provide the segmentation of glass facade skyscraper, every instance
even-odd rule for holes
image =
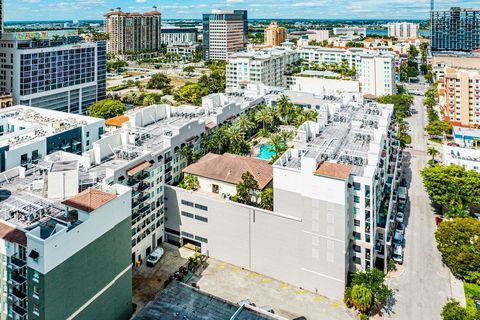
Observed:
[[[432,51],[470,51],[480,49],[480,9],[475,9],[454,7],[449,10],[441,11],[432,11],[431,15],[431,45]]]

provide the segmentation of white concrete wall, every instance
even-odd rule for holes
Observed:
[[[337,95],[344,92],[356,92],[360,91],[360,85],[358,81],[348,80],[334,79],[330,79],[315,77],[311,77],[295,76],[295,84],[291,88],[292,91],[306,92],[318,95]]]
[[[21,165],[21,154],[27,154],[29,160],[32,158],[32,153],[34,150],[38,150],[39,157],[44,157],[47,152],[46,139],[41,139],[43,140],[38,140],[31,143],[20,145],[16,147],[15,146],[5,153],[5,168],[6,170],[14,168]]]
[[[57,266],[100,237],[105,233],[130,216],[131,212],[131,189],[118,185],[114,186],[122,193],[112,200],[93,212],[88,214],[88,219],[68,232],[65,227],[58,228],[58,232],[44,240],[39,237],[39,226],[27,233],[28,251],[35,250],[40,253],[37,262],[28,256],[27,261],[29,267],[43,274],[45,274],[52,270]]]

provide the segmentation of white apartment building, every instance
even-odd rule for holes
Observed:
[[[248,82],[260,82],[268,86],[286,87],[293,84],[294,78],[287,76],[290,66],[302,59],[305,65],[341,64],[345,61],[357,72],[356,79],[360,84],[360,91],[364,94],[379,96],[395,93],[395,78],[394,55],[387,53],[374,53],[362,48],[341,49],[337,48],[327,48],[311,46],[296,49],[282,48],[267,49],[233,54],[229,56],[227,68],[227,88],[236,88],[241,84]],[[339,91],[357,91],[355,90],[342,90]]]
[[[204,60],[226,60],[229,53],[240,51],[245,49],[248,41],[247,37],[248,31],[247,14],[247,10],[235,10],[231,11],[227,10],[214,10],[209,14],[203,14],[203,40]]]
[[[329,39],[329,30],[318,30],[309,29],[306,33],[307,39],[310,41],[314,41],[321,42]]]
[[[453,146],[443,145],[443,162],[445,165],[449,165],[453,164],[462,166],[467,170],[474,170],[480,173],[480,150],[476,149],[466,148]]]
[[[200,50],[200,44],[198,43],[175,43],[177,44],[172,44],[167,46],[167,53],[173,54],[177,54],[185,58],[187,58],[193,56],[196,52]]]
[[[29,169],[47,155],[57,151],[64,151],[79,154],[86,152],[92,148],[93,143],[100,139],[104,132],[105,126],[103,119],[40,108],[24,106],[14,106],[0,110],[0,173],[21,166]]]
[[[342,299],[348,272],[376,267],[384,268],[390,252],[396,199],[395,190],[400,179],[401,155],[398,142],[394,138],[393,105],[363,104],[359,102],[340,102],[337,109],[331,109],[330,100],[324,100],[325,105],[320,105],[318,122],[308,122],[298,128],[294,141],[295,147],[290,149],[273,164],[274,211],[269,211],[232,202],[225,196],[216,193],[210,184],[202,184],[199,191],[189,191],[168,185],[165,190],[167,215],[166,230],[167,241],[174,243],[192,243],[210,256],[335,299]]]
[[[390,37],[394,37],[398,39],[405,39],[418,38],[419,36],[419,24],[415,23],[403,22],[391,22],[393,23],[388,23],[387,27],[388,29],[388,36]]]
[[[283,48],[277,48],[258,51],[241,52],[232,54],[228,57],[228,63],[226,71],[227,82],[226,84],[227,88],[236,88],[241,84],[249,82],[258,82],[268,86],[281,86],[285,87],[287,84],[286,74],[289,69],[289,65],[299,60],[299,53],[295,50]]]
[[[318,71],[306,70],[299,74],[291,77],[289,89],[293,91],[308,93],[310,93],[321,96],[338,96],[345,92],[360,92],[360,85],[359,81],[355,80],[344,79],[337,73],[329,71]]]
[[[394,94],[396,90],[395,85],[395,75],[394,56],[389,54],[380,55],[382,54],[375,55],[368,53],[365,53],[355,56],[355,64],[357,72],[357,76],[360,83],[361,92],[365,95],[372,95],[376,97]]]

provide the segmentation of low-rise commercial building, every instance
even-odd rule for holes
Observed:
[[[480,149],[466,148],[453,146],[443,145],[443,164],[448,165],[455,164],[463,167],[467,170],[474,170],[480,172]]]
[[[475,148],[480,146],[479,142],[480,140],[480,129],[472,128],[461,127],[457,126],[453,126],[452,131],[455,143],[457,143],[460,147],[469,148]]]
[[[167,53],[179,55],[185,58],[191,57],[191,56],[195,55],[195,53],[199,51],[201,47],[199,43],[175,43],[177,44],[173,44],[167,45]]]

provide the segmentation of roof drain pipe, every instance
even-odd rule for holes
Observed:
[[[235,320],[242,311],[244,308],[245,304],[242,304],[232,316],[230,319],[231,320]]]

